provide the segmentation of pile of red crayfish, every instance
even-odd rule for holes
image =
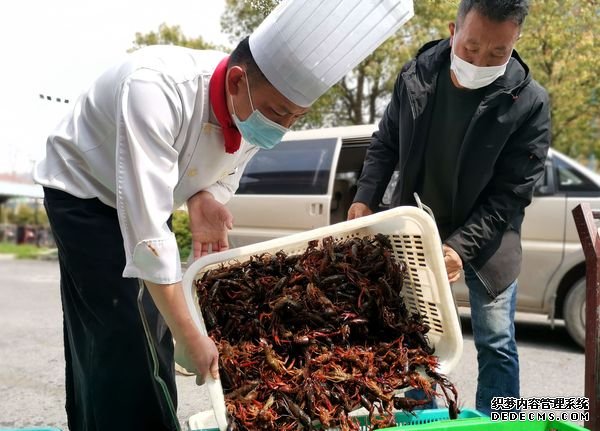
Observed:
[[[219,365],[232,430],[280,430],[313,429],[318,422],[325,428],[336,427],[342,430],[376,429],[395,425],[394,409],[409,411],[428,402],[436,395],[445,396],[452,418],[457,414],[457,394],[453,385],[437,371],[438,360],[427,340],[428,327],[420,315],[408,312],[402,297],[403,280],[407,279],[407,267],[393,258],[391,244],[387,236],[379,234],[372,237],[357,237],[336,241],[330,237],[310,242],[304,254],[289,255],[283,252],[254,256],[245,262],[222,265],[206,272],[196,283],[200,305],[209,334],[216,341],[220,354]],[[424,392],[425,400],[419,400],[407,397],[397,390],[416,387]],[[364,406],[369,412],[368,421],[362,424],[348,413]]]

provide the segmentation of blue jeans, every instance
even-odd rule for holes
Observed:
[[[493,397],[519,397],[519,368],[518,355],[515,337],[514,319],[517,287],[517,281],[513,282],[509,287],[494,299],[488,294],[486,288],[471,268],[466,268],[464,274],[469,293],[471,312],[471,321],[478,362],[478,380],[476,396],[476,409],[481,412],[490,415],[491,411],[491,401]]]

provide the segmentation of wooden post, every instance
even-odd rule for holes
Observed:
[[[600,298],[600,236],[594,219],[600,219],[600,211],[592,211],[588,203],[582,203],[573,209],[573,215],[586,260],[586,319],[585,356],[585,395],[589,401],[589,420],[585,422],[585,427],[593,431],[600,431]]]

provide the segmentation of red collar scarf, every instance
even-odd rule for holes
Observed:
[[[218,122],[222,129],[224,139],[225,149],[227,153],[232,154],[236,152],[240,147],[241,141],[241,135],[234,122],[227,108],[225,84],[229,55],[219,62],[209,82],[209,98],[211,106]]]

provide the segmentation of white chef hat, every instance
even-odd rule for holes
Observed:
[[[414,15],[413,0],[283,0],[251,35],[249,39],[250,48],[257,65],[272,85],[291,101],[299,106],[308,107],[332,86],[370,54],[402,25]]]

